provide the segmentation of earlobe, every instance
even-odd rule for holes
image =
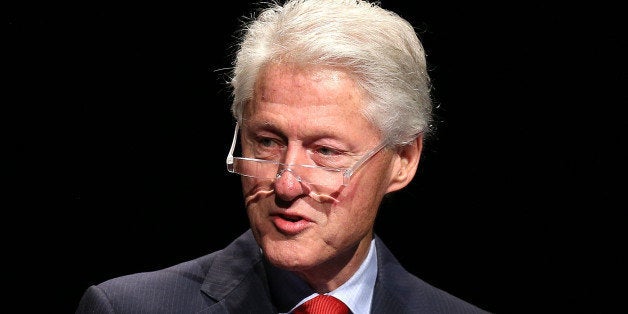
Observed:
[[[411,143],[398,149],[396,159],[392,173],[387,193],[399,190],[403,188],[409,184],[415,176],[418,166],[422,150],[423,136],[421,135]]]

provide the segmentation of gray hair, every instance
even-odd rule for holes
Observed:
[[[235,60],[231,81],[233,101],[231,111],[235,119],[241,122],[245,104],[252,99],[256,80],[260,69],[272,62],[287,62],[300,65],[334,67],[347,72],[366,93],[368,100],[362,114],[377,127],[392,146],[403,145],[413,141],[420,133],[427,134],[432,121],[432,103],[430,93],[431,84],[427,71],[424,49],[412,25],[396,13],[383,9],[378,3],[364,0],[288,0],[282,5],[275,1],[245,25],[243,34]]]

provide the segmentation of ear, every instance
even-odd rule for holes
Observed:
[[[408,185],[414,177],[418,168],[418,166],[422,150],[423,138],[422,134],[411,143],[402,147],[397,150],[393,167],[392,174],[388,188],[387,193],[399,190]]]

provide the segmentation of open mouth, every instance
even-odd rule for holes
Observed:
[[[288,221],[292,222],[296,222],[302,220],[303,218],[299,216],[281,215],[280,216],[281,218]]]

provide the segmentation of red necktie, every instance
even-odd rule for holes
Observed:
[[[326,295],[319,295],[314,298],[309,300],[302,304],[298,307],[291,313],[296,314],[348,314],[350,313],[349,309],[343,302],[336,298],[332,296]]]

